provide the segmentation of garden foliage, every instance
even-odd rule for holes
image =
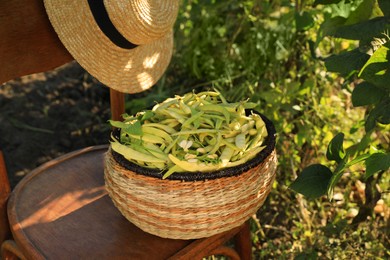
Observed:
[[[278,170],[274,188],[254,222],[252,228],[256,259],[284,258],[311,259],[321,256],[327,259],[342,258],[382,257],[389,254],[385,221],[386,217],[374,215],[373,208],[380,199],[389,204],[390,198],[385,191],[389,188],[389,172],[390,156],[389,152],[390,82],[389,59],[390,0],[229,0],[225,1],[207,0],[183,0],[175,27],[175,48],[173,58],[166,74],[152,90],[144,95],[133,97],[127,108],[131,114],[174,95],[216,88],[231,102],[247,99],[256,104],[256,109],[274,121],[277,133]],[[361,229],[347,228],[350,223],[360,223]],[[365,184],[365,191],[360,188]]]
[[[359,142],[344,148],[344,133],[339,133],[330,141],[326,154],[327,160],[336,162],[332,171],[327,166],[305,168],[304,173],[290,186],[295,190],[309,197],[317,197],[323,195],[327,191],[329,198],[332,198],[333,189],[347,168],[359,163],[365,163],[366,168],[365,173],[366,179],[379,172],[387,171],[390,166],[390,155],[388,143],[378,141],[389,129],[385,127],[390,123],[390,40],[389,32],[390,28],[390,5],[388,0],[363,0],[354,11],[341,13],[335,16],[333,12],[325,16],[325,20],[321,25],[321,36],[339,38],[358,41],[358,45],[351,50],[343,51],[325,58],[325,65],[328,71],[335,72],[345,78],[345,84],[354,85],[352,92],[352,102],[355,107],[366,106],[366,113],[363,119],[365,133]],[[321,185],[320,189],[324,193],[312,190],[312,185]],[[329,1],[316,1],[315,4],[329,4]],[[339,5],[346,9],[345,5]]]

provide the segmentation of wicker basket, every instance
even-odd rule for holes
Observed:
[[[165,238],[180,239],[193,239],[211,236],[229,230],[242,224],[261,207],[270,191],[274,180],[277,161],[275,149],[275,130],[273,124],[265,117],[261,115],[266,125],[268,132],[266,143],[267,147],[263,150],[253,159],[242,165],[208,173],[201,172],[197,173],[192,172],[178,173],[173,174],[165,180],[161,179],[161,171],[148,169],[129,162],[120,155],[109,149],[105,158],[105,180],[108,193],[117,208],[128,220],[146,232]]]

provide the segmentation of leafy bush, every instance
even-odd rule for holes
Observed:
[[[390,54],[390,38],[388,34],[390,27],[390,6],[388,1],[380,0],[364,0],[351,12],[346,17],[340,16],[327,16],[321,27],[323,37],[328,36],[358,41],[358,45],[354,48],[330,56],[325,59],[325,65],[328,71],[338,73],[345,78],[344,85],[352,85],[352,103],[355,107],[366,106],[366,112],[361,126],[365,131],[364,135],[359,142],[344,148],[344,133],[338,133],[329,143],[326,156],[329,161],[334,161],[333,171],[324,165],[315,165],[307,167],[293,184],[291,188],[309,197],[318,197],[326,193],[332,199],[333,189],[347,168],[351,167],[356,164],[364,162],[366,167],[364,179],[368,179],[377,173],[381,174],[390,168],[390,159],[389,144],[380,139],[389,140],[388,127],[386,127],[390,122],[390,64],[389,60]],[[324,4],[328,1],[315,1]],[[346,8],[345,4],[341,4],[342,8]],[[357,131],[354,127],[350,132]]]
[[[175,29],[175,52],[169,69],[157,86],[143,96],[133,96],[128,104],[132,114],[174,95],[211,88],[216,88],[231,102],[248,98],[257,105],[257,110],[261,111],[274,122],[278,135],[277,147],[279,162],[274,188],[264,205],[252,222],[252,233],[255,259],[316,258],[372,258],[389,256],[386,226],[387,210],[373,213],[374,206],[381,205],[385,208],[390,198],[384,191],[389,189],[388,159],[389,149],[389,121],[388,55],[389,43],[387,30],[389,21],[388,1],[372,0],[242,0],[217,1],[213,0],[183,0]],[[288,187],[304,193],[306,197],[292,191]],[[329,199],[322,195],[329,194]]]

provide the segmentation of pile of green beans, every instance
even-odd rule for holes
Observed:
[[[183,96],[176,96],[156,105],[150,110],[146,110],[133,115],[123,115],[123,121],[110,121],[112,126],[120,129],[119,140],[112,138],[111,147],[114,151],[122,155],[128,160],[142,166],[160,169],[164,172],[163,179],[175,172],[208,172],[242,164],[251,159],[264,148],[264,139],[268,134],[262,118],[256,112],[246,116],[245,110],[254,108],[256,104],[246,101],[228,103],[220,93],[213,91],[196,93],[188,93]]]

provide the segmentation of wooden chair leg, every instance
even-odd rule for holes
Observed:
[[[9,195],[11,191],[11,190],[6,169],[5,164],[4,158],[2,153],[0,150],[0,244],[5,240],[10,238],[11,232],[10,232],[8,220],[7,215],[7,203]]]
[[[1,259],[4,260],[13,260],[20,259],[24,260],[26,259],[22,252],[19,249],[15,241],[11,240],[5,240],[1,246]]]
[[[248,220],[244,225],[226,232],[220,235],[208,238],[196,240],[173,256],[168,259],[171,260],[199,259],[209,256],[214,255],[223,255],[228,257],[232,260],[248,260],[252,259],[252,251],[251,238],[249,222]],[[234,248],[228,247],[224,245],[231,239],[234,239]]]
[[[238,232],[234,238],[235,246],[236,249],[239,255],[241,260],[248,260],[252,259],[252,251],[251,234],[250,230],[249,219],[243,226],[239,232]]]
[[[223,255],[221,256],[229,257],[230,260],[241,260],[240,256],[237,252],[237,251],[232,248],[225,246],[221,246],[217,248],[211,251],[210,250],[210,255]]]

